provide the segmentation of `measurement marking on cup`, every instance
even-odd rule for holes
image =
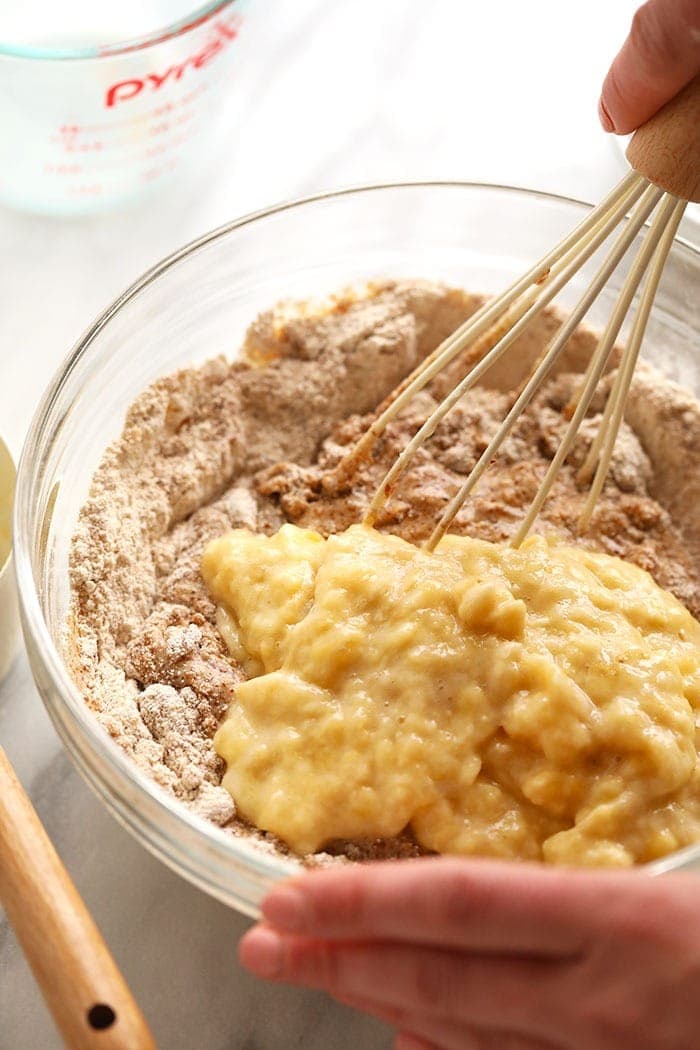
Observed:
[[[68,153],[75,152],[85,153],[86,152],[98,152],[105,148],[105,143],[101,141],[89,141],[82,143],[75,143],[69,142],[61,144],[63,149]]]
[[[84,170],[82,165],[77,164],[73,165],[67,164],[57,164],[45,163],[43,169],[44,173],[48,175],[59,175],[71,176],[79,174]]]
[[[175,119],[183,122],[188,121],[198,115],[194,109],[187,109],[184,114],[176,112],[187,107],[209,89],[209,84],[202,84],[179,99],[160,105],[143,114],[136,114],[131,117],[105,122],[81,125],[62,125],[49,139],[53,145],[67,147],[67,143],[72,141],[75,137],[85,134],[103,134],[106,140],[103,145],[110,146],[131,141],[127,138],[120,140],[109,139],[109,133],[131,128],[138,123],[144,123],[176,113]]]
[[[112,154],[118,151],[131,148],[137,142],[146,139],[156,139],[166,145],[172,141],[184,141],[181,133],[198,115],[195,111],[189,111],[178,115],[176,119],[169,121],[163,121],[141,131],[135,140],[134,136],[123,135],[95,144],[88,144],[87,148],[81,149],[73,146],[65,150],[66,154],[85,153],[102,153],[106,151]],[[122,160],[128,160],[127,156],[122,156]],[[71,163],[67,157],[66,163]],[[60,149],[61,144],[56,142]]]
[[[84,184],[76,186],[67,186],[66,191],[70,196],[89,197],[100,196],[104,191],[104,186],[99,183],[92,183],[90,184]]]
[[[155,158],[162,157],[168,157],[169,161],[176,162],[178,158],[180,149],[189,143],[189,136],[183,134],[171,139],[150,145],[146,148],[125,156],[118,158],[118,165],[125,163],[133,163],[138,164],[142,162],[151,161]],[[106,158],[106,163],[98,166],[91,166],[91,170],[102,172],[107,172],[115,169],[115,163]]]
[[[120,171],[123,164],[127,163],[135,165],[151,164],[155,161],[167,162],[167,170],[172,170],[180,161],[182,154],[182,148],[188,144],[189,140],[185,135],[166,144],[151,146],[146,149],[127,156],[110,159],[105,157],[105,163],[96,166],[92,164],[88,170],[81,166],[76,168],[59,165],[45,165],[43,170],[46,175],[55,178],[71,179],[78,175],[87,176],[92,175],[109,176]],[[140,179],[144,179],[144,171],[136,173]]]

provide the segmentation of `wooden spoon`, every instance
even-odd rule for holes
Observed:
[[[0,900],[12,925],[68,1050],[155,1050],[156,1045],[145,1021],[99,932],[61,862],[5,754],[0,747]]]

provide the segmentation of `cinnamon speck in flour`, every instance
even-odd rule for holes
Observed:
[[[287,848],[242,821],[221,781],[224,767],[211,742],[243,676],[215,628],[215,609],[200,575],[201,552],[209,540],[236,526],[272,533],[287,519],[328,534],[358,520],[385,468],[443,394],[450,375],[438,377],[390,427],[371,462],[360,467],[350,484],[336,485],[334,468],[368,422],[367,414],[429,352],[480,304],[481,298],[431,283],[418,281],[372,285],[363,296],[343,295],[322,308],[274,308],[250,327],[240,361],[216,359],[157,380],[128,409],[122,436],[106,451],[76,525],[70,560],[71,604],[64,646],[72,673],[100,724],[137,765],[191,810],[236,834],[255,837],[266,850]],[[687,393],[645,366],[636,376],[611,471],[585,544],[636,562],[686,604],[695,617],[700,614],[700,525],[693,510],[700,498],[700,405]],[[557,326],[557,314],[550,309],[512,349],[507,372],[502,364],[444,420],[389,504],[377,525],[416,541],[428,533],[441,507],[458,487],[512,401],[510,393]],[[455,529],[493,541],[512,533],[555,451],[566,421],[563,410],[596,341],[591,331],[579,328],[570,341],[560,373],[546,384],[455,523]],[[602,403],[597,401],[537,526],[571,540],[585,495],[574,476],[595,431]],[[389,842],[335,843],[318,861],[412,855],[419,851],[409,834]],[[449,369],[456,376],[464,361]]]

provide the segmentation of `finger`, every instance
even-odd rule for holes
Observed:
[[[279,928],[317,938],[392,940],[485,952],[490,951],[553,957],[574,957],[590,939],[602,894],[611,907],[617,895],[627,901],[631,892],[629,879],[641,881],[638,873],[575,871],[537,866],[446,857],[363,865],[311,873],[281,885],[270,893],[262,905],[266,921]]]
[[[394,1043],[394,1050],[444,1050],[444,1048],[439,1047],[434,1044],[407,1032],[403,1032],[398,1035]],[[469,1049],[462,1044],[462,1050],[467,1050]]]
[[[602,125],[607,130],[622,134],[633,131],[657,112],[663,104],[676,95],[700,70],[700,0],[649,0],[635,13],[630,33],[611,66],[603,85],[599,108]]]
[[[417,1031],[420,1026],[420,1020],[404,1009],[393,1007],[367,999],[357,997],[349,997],[342,995],[334,995],[333,998],[344,1005],[367,1014],[384,1023],[399,1029],[407,1029],[403,1034],[403,1038],[408,1038],[407,1031]],[[465,1047],[466,1031],[460,1025],[459,1030],[461,1041],[459,1045],[461,1050]],[[433,1022],[435,1028],[439,1028],[440,1022]],[[397,1036],[396,1046],[401,1036]]]
[[[348,997],[341,995],[334,995],[335,999],[343,1004],[367,1014],[389,1025],[402,1030],[402,1038],[409,1038],[408,1033],[421,1031],[424,1035],[429,1034],[431,1039],[441,1039],[440,1046],[447,1045],[446,1032],[449,1027],[451,1039],[450,1044],[454,1043],[462,1050],[467,1046],[469,1038],[468,1030],[462,1025],[448,1025],[438,1020],[432,1020],[428,1023],[425,1018],[419,1017],[408,1010],[390,1006],[369,999]]]
[[[516,1034],[460,1028],[456,1026],[426,1026],[419,1022],[411,1022],[415,1027],[409,1026],[399,1034],[394,1045],[394,1050],[557,1050],[557,1046],[553,1043]]]
[[[398,1035],[394,1043],[394,1050],[446,1050],[446,1047],[440,1047],[433,1043],[427,1041],[408,1032],[403,1032]],[[461,1050],[469,1050],[463,1042]]]
[[[398,1036],[394,1045],[394,1050],[557,1050],[557,1045],[537,1038],[533,1039],[518,1034],[458,1028],[453,1026],[439,1028],[424,1027],[418,1022],[416,1027],[409,1027]]]
[[[408,1010],[402,1010],[369,1000],[348,998],[344,996],[334,996],[338,1001],[399,1029],[400,1033],[394,1047],[409,1045],[409,1040],[416,1040],[415,1045],[437,1047],[441,1050],[491,1050],[554,1050],[554,1045],[538,1038],[534,1041],[529,1038],[501,1031],[493,1032],[479,1031],[465,1026],[419,1016]]]
[[[475,1042],[475,1035],[465,1026],[419,1016],[409,1010],[392,1007],[370,1000],[336,995],[335,998],[342,1003],[369,1015],[400,1030],[395,1042],[394,1047],[427,1047],[442,1050],[474,1050],[481,1044]]]
[[[367,998],[330,993],[336,1001],[354,1010],[369,1014],[379,1020],[396,1027],[400,1025],[407,1018],[407,1011]]]
[[[562,999],[569,966],[547,961],[460,954],[456,952],[389,943],[322,942],[280,933],[270,927],[262,926],[249,931],[240,942],[239,953],[242,964],[258,976],[330,991],[332,995],[373,1000],[380,996],[382,1005],[452,1022],[546,1035],[556,1033],[559,1014],[557,1003]]]

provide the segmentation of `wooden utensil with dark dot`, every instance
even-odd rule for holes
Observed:
[[[0,747],[0,901],[15,932],[68,1050],[155,1050],[156,1045],[145,1021],[98,930],[73,884],[17,778],[4,752]]]

